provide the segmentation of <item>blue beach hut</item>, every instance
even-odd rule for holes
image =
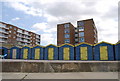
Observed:
[[[115,60],[120,60],[120,42],[119,42],[115,44]]]
[[[31,50],[32,49],[28,46],[25,46],[21,48],[21,57],[20,55],[21,59],[32,59]]]
[[[76,55],[75,53],[76,59],[77,60],[93,60],[93,50],[92,45],[84,42],[79,44],[78,43],[75,47],[75,49],[76,53],[75,51]]]
[[[103,60],[110,61],[114,60],[114,55],[113,44],[106,42],[102,41],[104,42],[101,42],[97,44],[94,45],[94,60],[100,60],[105,61]]]
[[[45,53],[44,58],[46,60],[58,60],[58,47],[55,45],[51,44],[47,46],[43,49],[45,49]]]
[[[32,48],[32,59],[37,60],[43,60],[44,58],[44,47],[42,46],[36,45],[36,46]]]
[[[10,48],[10,59],[20,59],[21,52],[19,47],[14,47]]]
[[[70,44],[66,44],[68,43],[64,44],[63,44],[59,46],[59,60],[74,60],[74,46]]]

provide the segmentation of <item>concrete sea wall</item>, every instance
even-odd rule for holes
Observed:
[[[26,72],[35,73],[56,72],[118,72],[120,68],[119,66],[120,64],[119,65],[118,61],[49,61],[45,60],[47,61],[43,60],[11,60],[5,59],[3,60],[2,61],[2,72],[20,72],[24,73]]]

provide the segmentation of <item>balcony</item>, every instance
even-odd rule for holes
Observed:
[[[28,36],[24,36],[25,39],[30,39],[30,37]]]
[[[0,23],[0,28],[10,29],[7,27],[5,26],[7,25]]]
[[[30,35],[29,32],[25,32],[22,34],[29,35]]]
[[[7,41],[3,40],[0,40],[1,43],[2,41],[2,43]]]
[[[40,45],[40,42],[36,42],[36,44]]]
[[[41,36],[37,36],[35,37],[39,39],[40,37]]]
[[[17,36],[22,38],[29,39],[31,38],[22,34],[17,34]]]
[[[24,40],[24,42],[29,42],[26,40]]]
[[[75,42],[78,42],[78,39],[75,39]]]
[[[18,29],[17,32],[22,33],[22,30],[20,29]]]
[[[29,40],[21,39],[18,38],[17,41],[20,41],[26,43],[30,43],[30,41]]]
[[[24,41],[21,39],[17,39],[17,41]]]
[[[10,33],[6,31],[4,31],[1,33],[8,34]]]
[[[8,38],[8,35],[0,35],[1,38]]]
[[[36,39],[36,42],[39,42],[40,40],[41,39]]]
[[[75,28],[75,32],[78,32],[77,28],[76,30]]]
[[[94,35],[94,38],[97,39],[97,35]]]
[[[94,28],[94,33],[97,34],[97,32]]]
[[[0,42],[6,42],[8,41],[4,39],[0,39]]]
[[[78,34],[75,34],[75,37],[78,37]]]
[[[22,37],[22,35],[19,35],[17,34],[18,37]]]
[[[2,33],[9,34],[9,32],[4,30],[5,29],[0,29],[1,34]]]

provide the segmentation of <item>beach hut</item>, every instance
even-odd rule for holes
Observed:
[[[4,58],[6,59],[9,58],[8,55],[8,49],[5,47],[0,47],[0,55]],[[4,55],[5,55],[5,56],[4,57]]]
[[[74,60],[74,46],[70,44],[66,44],[68,43],[64,44],[63,44],[59,46],[59,60]]]
[[[44,53],[45,51],[44,59],[47,60],[58,60],[58,47],[55,45],[51,44],[47,46],[43,49],[45,50]]]
[[[10,48],[10,59],[20,59],[21,52],[19,47],[14,47]]]
[[[101,42],[97,44],[94,45],[94,60],[100,60],[105,61],[103,60],[109,61],[114,60],[114,55],[113,44],[106,42],[102,41],[104,42]]]
[[[119,42],[115,44],[115,60],[120,60],[120,42]]]
[[[93,50],[92,45],[84,42],[83,43],[77,44],[75,47],[75,52],[76,54],[75,53],[76,60],[93,60]]]
[[[44,47],[42,46],[36,45],[36,46],[32,48],[32,59],[37,60],[43,60],[44,58]]]
[[[21,59],[32,59],[31,50],[32,49],[28,46],[25,46],[21,48],[21,57],[20,55]]]

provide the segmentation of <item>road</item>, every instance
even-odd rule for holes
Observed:
[[[74,73],[76,72],[72,73],[71,72],[69,73],[2,73],[2,78],[5,79],[118,79],[118,73],[116,72],[78,72]]]

